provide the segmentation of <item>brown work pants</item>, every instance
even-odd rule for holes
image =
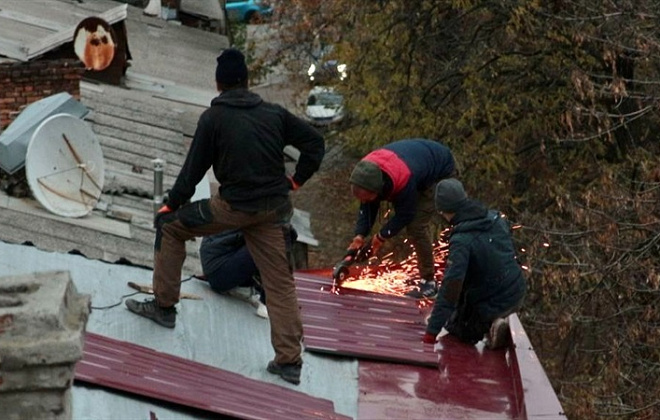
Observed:
[[[417,256],[417,262],[420,278],[427,280],[435,280],[435,263],[433,253],[433,242],[430,230],[432,219],[435,213],[434,193],[435,191],[435,186],[419,192],[416,213],[414,219],[407,225],[406,230],[407,235],[415,249]]]
[[[153,285],[158,304],[166,307],[178,302],[181,283],[181,271],[186,256],[185,241],[197,237],[215,234],[225,230],[238,228],[242,230],[249,251],[261,275],[263,286],[268,297],[267,303],[271,330],[271,342],[275,352],[275,362],[279,364],[302,364],[301,352],[302,324],[292,272],[288,261],[286,247],[286,236],[289,230],[283,225],[288,222],[292,214],[292,205],[290,200],[275,199],[276,207],[257,212],[245,212],[234,210],[216,194],[211,199],[197,201],[183,206],[162,225],[161,232],[157,233]]]

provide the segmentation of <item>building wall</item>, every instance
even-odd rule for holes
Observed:
[[[78,59],[59,59],[57,60],[39,60],[31,62],[0,63],[0,130],[4,130],[28,104],[57,93],[66,91],[79,101],[80,97],[80,81],[85,71],[84,67]]]

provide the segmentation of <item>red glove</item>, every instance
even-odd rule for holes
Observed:
[[[295,181],[292,176],[288,175],[287,176],[291,184],[291,190],[295,191],[300,188],[300,185],[297,183]]]
[[[159,227],[160,223],[159,223],[163,216],[167,214],[172,212],[172,210],[169,206],[165,204],[158,210],[154,220],[154,227],[157,228]]]
[[[423,337],[422,340],[424,343],[431,344],[435,344],[436,342],[436,335],[426,332]]]
[[[361,235],[356,235],[351,242],[348,247],[347,250],[357,250],[361,249],[364,245],[365,240],[363,236]]]
[[[384,238],[378,233],[373,236],[371,243],[371,255],[373,256],[377,256],[378,252],[385,241],[385,238]]]

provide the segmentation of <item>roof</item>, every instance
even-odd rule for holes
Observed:
[[[238,374],[264,383],[277,385],[276,390],[295,390],[311,396],[332,401],[336,412],[355,418],[357,414],[357,390],[358,362],[353,359],[342,359],[305,353],[301,385],[296,387],[265,371],[266,363],[274,357],[270,342],[269,325],[267,321],[256,316],[252,307],[244,302],[213,292],[205,282],[193,279],[183,283],[181,291],[201,296],[202,300],[183,300],[178,306],[177,327],[173,330],[162,328],[148,320],[138,318],[124,307],[122,300],[135,292],[126,283],[151,284],[152,271],[144,268],[102,262],[75,255],[42,251],[33,247],[0,242],[0,272],[5,276],[56,270],[68,270],[78,292],[91,295],[92,309],[87,325],[88,332],[142,346],[150,349]],[[77,382],[73,390],[73,419],[116,420],[119,411],[125,419],[146,418],[148,412],[153,411],[159,419],[186,419],[209,418],[209,412],[201,412],[154,399],[147,399]],[[259,404],[260,396],[254,394],[254,404]],[[131,296],[140,300],[147,295]]]
[[[268,322],[256,316],[250,304],[211,291],[205,282],[190,278],[182,284],[182,292],[198,295],[202,300],[183,299],[178,306],[177,327],[172,330],[160,327],[151,321],[137,317],[126,310],[122,301],[135,293],[126,283],[150,284],[152,270],[87,259],[81,256],[44,252],[33,247],[0,242],[0,273],[10,275],[59,270],[69,271],[78,292],[91,295],[92,309],[86,328],[90,335],[73,390],[73,419],[113,419],[119,409],[124,418],[142,418],[148,410],[161,419],[175,418],[182,419],[207,418],[211,411],[248,419],[265,418],[262,413],[279,400],[308,407],[317,403],[291,391],[332,403],[323,410],[357,419],[387,418],[565,419],[559,403],[517,318],[511,317],[513,345],[504,350],[488,351],[481,345],[469,346],[449,337],[436,346],[421,343],[424,311],[416,310],[415,300],[366,293],[338,295],[331,291],[330,271],[300,272],[295,274],[305,333],[305,348],[301,385],[293,386],[266,372],[265,365],[273,357]],[[224,386],[213,381],[220,376],[237,386],[235,398],[246,399],[245,391],[264,388],[269,398],[254,397],[247,406],[241,408],[224,393],[215,393]],[[100,364],[111,367],[114,359],[122,364],[135,366],[124,375],[121,368],[88,369]],[[187,373],[180,377],[158,365],[181,366]],[[163,382],[157,394],[142,378]],[[412,363],[404,358],[420,360],[427,358],[434,363]],[[139,362],[126,355],[141,354]],[[208,397],[204,400],[199,399],[200,392]],[[139,376],[132,380],[126,374]]]
[[[516,317],[511,318],[516,345],[501,353],[487,353],[455,343],[436,350],[420,344],[423,316],[410,301],[384,296],[333,295],[328,289],[330,272],[295,273],[305,325],[306,347],[301,386],[293,386],[266,372],[265,365],[273,358],[268,323],[256,315],[246,303],[212,292],[206,283],[193,279],[184,282],[181,291],[202,296],[201,300],[182,300],[175,330],[168,330],[128,313],[122,301],[134,292],[126,283],[150,284],[153,235],[151,224],[153,204],[148,195],[152,179],[151,158],[160,157],[166,160],[165,184],[170,186],[182,162],[184,147],[198,116],[214,93],[211,77],[216,51],[228,45],[226,38],[143,16],[140,9],[128,6],[127,29],[133,60],[128,76],[129,88],[86,83],[81,84],[81,102],[91,110],[88,120],[100,138],[106,162],[107,186],[100,208],[84,219],[66,219],[46,212],[34,200],[13,198],[0,194],[0,272],[5,276],[53,270],[68,270],[79,292],[91,295],[92,311],[86,328],[93,338],[111,340],[120,348],[146,347],[188,367],[200,363],[223,375],[218,370],[242,376],[232,376],[243,396],[251,379],[284,402],[295,392],[330,402],[335,413],[353,418],[445,418],[546,419],[563,418],[560,405]],[[203,407],[190,408],[189,400],[165,400],[128,389],[120,390],[79,377],[74,384],[72,418],[91,419],[145,418],[150,411],[159,419],[192,419],[212,417]],[[192,274],[199,269],[195,242],[191,242],[183,273]],[[43,8],[35,16],[50,16],[51,9],[76,2],[38,0]],[[246,408],[262,409],[275,403],[256,394]],[[409,364],[410,351],[422,351],[425,365]],[[233,412],[236,417],[257,418],[255,414]],[[439,357],[448,363],[430,366]],[[22,0],[10,0],[10,5],[29,3]],[[129,260],[133,265],[106,263]],[[170,378],[169,386],[184,384]],[[29,241],[37,247],[17,244]]]
[[[96,16],[111,24],[118,22],[126,18],[127,14],[127,5],[108,0],[96,0],[92,2],[77,2],[58,0],[5,0],[0,11],[0,55],[21,61],[29,61],[73,40],[74,32],[79,22],[88,17]]]
[[[184,160],[188,142],[193,134],[199,116],[217,93],[212,82],[217,52],[229,45],[226,37],[170,23],[143,15],[142,10],[131,6],[120,5],[125,14],[129,43],[133,57],[127,79],[127,88],[82,81],[80,102],[91,111],[85,118],[99,138],[104,156],[105,174],[104,192],[96,209],[84,219],[59,217],[45,210],[34,199],[10,197],[0,190],[0,221],[9,227],[0,231],[0,240],[17,243],[29,242],[45,250],[60,252],[78,252],[88,257],[112,262],[121,261],[148,267],[153,264],[153,159],[164,159],[164,185],[166,189],[173,184]],[[113,10],[117,3],[105,1],[84,3],[85,7],[57,0],[39,0],[41,8],[25,5],[25,1],[12,2],[0,10],[0,17],[21,15],[23,21],[28,21],[27,16],[51,16],[55,20],[61,15],[57,10],[62,7],[74,17],[87,13],[90,3]],[[309,214],[296,209],[293,223],[299,233],[299,241],[312,245],[319,244],[310,230]],[[190,274],[199,272],[198,242],[187,242],[188,255],[183,272]],[[210,192],[209,179],[198,186],[197,198],[208,196]],[[296,158],[295,151],[288,151],[292,161]],[[197,60],[197,65],[189,66],[191,60]],[[186,73],[177,70],[186,67]]]

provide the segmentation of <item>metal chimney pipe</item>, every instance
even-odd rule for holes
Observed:
[[[162,159],[156,158],[151,161],[153,165],[154,179],[153,207],[154,217],[162,206],[164,198],[163,193],[163,173],[164,167],[166,162]]]

